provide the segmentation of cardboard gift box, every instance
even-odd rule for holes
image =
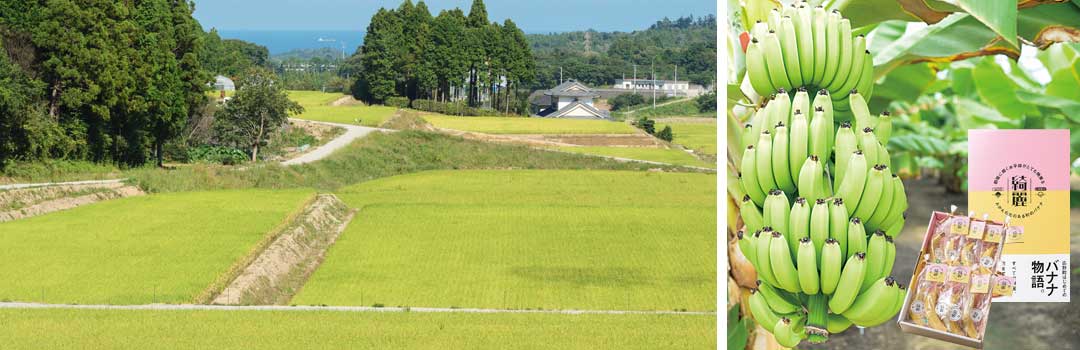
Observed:
[[[920,251],[915,269],[909,283],[906,297],[898,319],[898,324],[904,332],[919,335],[973,348],[982,348],[985,335],[985,325],[979,332],[979,338],[973,338],[960,334],[948,332],[925,326],[912,322],[910,316],[912,304],[919,293],[917,289],[919,274],[930,263],[929,259],[931,250],[932,239],[939,225],[951,215],[948,213],[935,211],[931,217]],[[994,256],[994,265],[989,280],[988,290],[993,291],[1001,290],[994,287],[998,279],[994,277],[1001,260],[1002,245],[1004,244],[1004,235],[995,240],[999,245]],[[989,306],[987,306],[986,313],[981,317],[985,320],[984,324],[989,322]],[[1008,226],[999,222],[985,221],[986,224]],[[991,299],[995,294],[991,293]],[[935,312],[934,309],[927,312]],[[971,294],[970,290],[966,293]]]

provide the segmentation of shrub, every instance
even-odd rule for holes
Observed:
[[[470,116],[491,116],[502,115],[503,113],[490,109],[470,107],[463,101],[451,102],[442,102],[424,99],[412,100],[412,108],[418,110],[443,114],[449,115]]]
[[[717,109],[717,93],[714,91],[706,94],[701,95],[696,98],[696,102],[699,112],[715,112]]]
[[[662,140],[670,142],[673,140],[673,135],[672,130],[670,126],[665,126],[660,132],[656,133],[656,137]]]
[[[220,146],[202,145],[203,146],[192,147],[188,149],[188,160],[194,162],[198,162],[219,163],[225,165],[233,165],[242,163],[249,159],[248,154],[239,149],[231,147]]]
[[[405,97],[390,97],[385,100],[385,105],[393,107],[401,108],[405,108],[409,107],[409,99]]]
[[[644,97],[639,94],[631,93],[625,93],[617,96],[611,100],[612,110],[617,111],[621,111],[633,106],[640,105],[645,103]]]
[[[649,134],[655,134],[655,122],[647,117],[642,117],[634,124],[639,128],[645,131]]]

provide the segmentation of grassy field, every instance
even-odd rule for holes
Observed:
[[[706,154],[717,155],[717,125],[714,123],[676,123],[659,123],[655,126],[658,130],[666,126],[671,126],[674,136],[673,142]]]
[[[330,106],[331,103],[345,96],[339,93],[326,93],[315,91],[289,91],[289,98],[301,104],[305,108],[304,112],[293,117],[300,119],[348,124],[352,124],[375,127],[391,117],[396,112],[397,108],[377,105],[372,106],[358,105]]]
[[[590,146],[588,147],[559,147],[560,150],[577,153],[618,157],[651,161],[673,164],[712,168],[716,168],[716,165],[705,162],[684,151],[676,149],[636,147],[618,147]]]
[[[634,128],[626,123],[597,120],[587,120],[511,117],[465,117],[430,114],[424,114],[423,118],[435,126],[441,128],[493,134],[630,134],[635,132]]]
[[[337,194],[351,206],[362,209],[328,254],[325,262],[291,303],[302,304],[507,308],[522,309],[714,310],[716,279],[716,176],[701,174],[587,171],[436,171],[382,179],[342,189]]]
[[[652,118],[663,117],[678,117],[709,116],[714,117],[717,115],[715,111],[709,112],[701,112],[696,103],[696,98],[686,100],[652,108],[650,104],[640,107],[634,108],[635,113],[629,114],[619,113],[618,116],[630,119],[636,119],[642,117],[648,117]]]
[[[403,131],[387,134],[375,133],[356,141],[325,159],[314,163],[288,167],[275,164],[265,164],[245,169],[214,165],[196,165],[167,170],[152,168],[141,168],[124,173],[131,178],[130,182],[147,191],[156,192],[194,191],[222,189],[271,188],[275,189],[303,187],[329,191],[368,180],[427,170],[446,169],[583,169],[646,170],[652,168],[673,169],[671,167],[637,163],[620,162],[595,157],[538,150],[524,146],[498,144],[467,140],[457,137],[436,133],[412,131]]]
[[[716,316],[650,315],[595,315],[420,313],[366,313],[323,311],[302,312],[292,311],[164,311],[32,309],[28,310],[0,309],[0,339],[4,339],[4,349],[141,349],[164,348],[209,349],[451,349],[705,349],[716,347]]]
[[[133,197],[109,201],[61,212],[0,224],[0,300],[58,303],[79,303],[144,304],[153,302],[176,303],[191,302],[240,259],[249,253],[261,239],[313,194],[310,190],[281,190],[277,191],[241,191],[182,193]]]

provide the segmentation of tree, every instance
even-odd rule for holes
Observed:
[[[656,137],[662,140],[670,142],[673,140],[673,135],[672,128],[668,125],[666,125],[662,130],[656,133]]]
[[[354,97],[372,103],[382,103],[386,98],[396,96],[396,79],[399,75],[396,66],[397,58],[402,56],[401,52],[405,49],[401,43],[403,42],[402,21],[392,10],[380,9],[372,18],[367,30],[361,52],[362,72],[354,89]]]
[[[288,98],[287,92],[276,82],[273,73],[263,68],[251,68],[240,80],[237,92],[231,101],[227,102],[223,111],[218,114],[214,122],[216,130],[223,140],[235,147],[249,148],[252,161],[257,160],[259,148],[266,143],[270,135],[286,122],[290,113],[294,114],[303,113],[303,107]]]

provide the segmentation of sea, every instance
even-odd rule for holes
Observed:
[[[239,39],[267,47],[271,55],[276,55],[299,49],[307,49],[328,47],[342,49],[349,55],[353,54],[362,43],[364,35],[364,31],[316,30],[290,31],[275,30],[219,30],[219,35],[225,39]]]

